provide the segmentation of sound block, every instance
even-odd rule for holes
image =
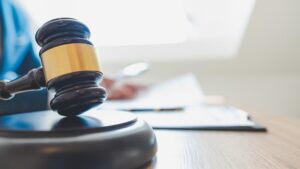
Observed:
[[[91,110],[80,116],[74,117],[63,117],[52,111],[48,111],[34,112],[10,115],[0,116],[0,168],[11,169],[108,169],[133,169],[141,166],[149,161],[155,156],[157,149],[156,139],[152,129],[147,123],[139,119],[133,114],[124,112],[105,110]]]

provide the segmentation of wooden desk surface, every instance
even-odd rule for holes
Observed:
[[[269,115],[254,115],[254,120],[266,126],[269,131],[265,133],[255,132],[235,132],[213,131],[193,131],[155,130],[158,142],[158,153],[155,160],[145,167],[147,169],[228,169],[266,169],[300,169],[300,119],[287,118],[281,117],[276,117]]]

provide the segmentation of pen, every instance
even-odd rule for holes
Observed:
[[[172,107],[170,108],[144,108],[128,109],[120,109],[123,111],[138,112],[163,112],[176,111],[180,111],[184,110],[184,107]]]

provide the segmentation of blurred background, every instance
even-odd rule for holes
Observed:
[[[151,63],[151,70],[146,74],[134,80],[144,83],[153,83],[165,80],[182,74],[191,72],[195,74],[205,94],[210,95],[222,96],[226,99],[226,103],[243,109],[250,112],[284,114],[300,117],[300,68],[300,0],[263,0],[259,1],[251,0],[96,0],[19,0],[18,2],[28,14],[33,24],[32,28],[33,34],[40,25],[49,20],[58,17],[71,17],[76,18],[87,24],[91,28],[92,36],[92,41],[98,49],[99,55],[105,74],[111,74],[118,71],[127,64],[134,62],[145,61]]]

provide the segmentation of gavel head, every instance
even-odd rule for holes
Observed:
[[[50,105],[52,109],[58,111],[59,114],[66,116],[75,116],[103,103],[106,98],[106,94],[105,89],[99,86],[99,84],[102,79],[103,75],[100,69],[95,50],[91,42],[89,41],[90,33],[89,29],[83,23],[71,18],[59,18],[47,22],[36,32],[36,41],[41,46],[40,55],[44,71],[47,88],[56,92],[54,98],[51,100]]]

